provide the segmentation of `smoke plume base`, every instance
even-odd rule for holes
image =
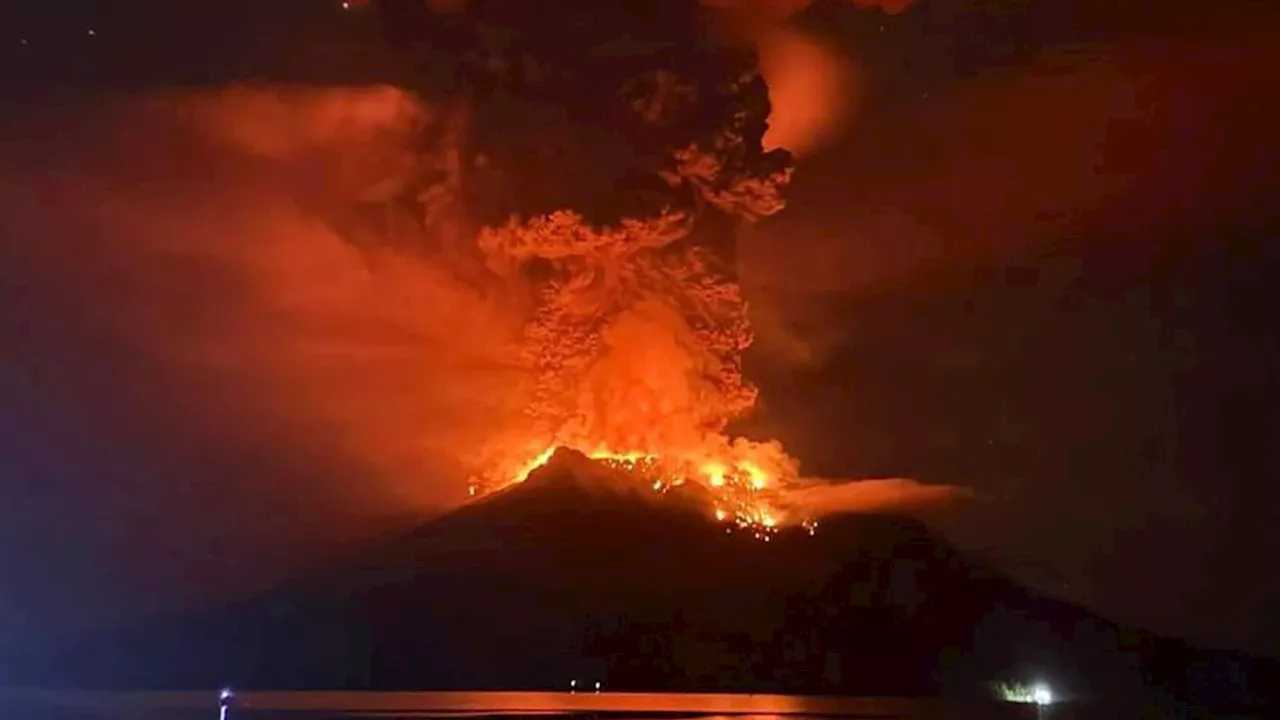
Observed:
[[[564,446],[547,450],[521,468],[520,483],[563,475],[589,482],[594,479],[608,480],[614,488],[650,490],[657,499],[674,492],[685,498],[711,498],[711,517],[731,530],[745,532],[760,540],[767,541],[782,528],[799,528],[811,535],[817,533],[820,519],[841,515],[916,512],[970,498],[970,492],[960,488],[927,485],[908,479],[883,479],[834,482],[809,479],[782,485],[763,468],[747,459],[732,467],[713,459],[698,467],[688,467],[672,472],[673,464],[661,457],[598,451],[587,454]],[[775,444],[771,448],[780,458],[790,461]],[[691,485],[695,486],[692,493],[682,492]]]

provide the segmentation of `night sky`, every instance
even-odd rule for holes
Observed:
[[[1280,653],[1280,583],[1267,558],[1280,539],[1273,440],[1280,344],[1271,317],[1280,278],[1280,157],[1272,138],[1280,116],[1266,80],[1280,53],[1280,18],[1263,3],[1207,3],[1175,13],[1164,3],[1041,2],[923,0],[900,17],[820,5],[803,20],[860,63],[859,112],[830,146],[799,161],[789,211],[770,221],[743,247],[743,273],[761,334],[751,366],[763,389],[762,415],[747,425],[781,438],[811,473],[834,477],[904,476],[973,487],[979,499],[937,520],[962,546],[1000,562],[1018,577],[1115,619],[1225,647]],[[294,428],[263,430],[229,404],[213,419],[184,412],[190,395],[218,396],[218,387],[191,388],[78,314],[66,289],[24,264],[27,221],[10,223],[0,234],[0,482],[8,499],[0,513],[0,633],[32,641],[189,602],[240,592],[319,562],[334,548],[388,527],[393,508],[367,497],[364,469],[299,447]],[[81,99],[249,79],[325,85],[402,80],[406,73],[379,41],[373,17],[324,1],[78,2],[8,4],[0,13],[0,117],[22,118]],[[16,153],[24,137],[0,128],[0,151]]]

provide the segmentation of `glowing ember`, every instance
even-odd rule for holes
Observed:
[[[691,481],[698,483],[713,491],[716,499],[712,514],[717,521],[733,523],[737,527],[750,528],[756,536],[765,539],[776,530],[783,520],[783,514],[773,507],[768,491],[771,483],[767,473],[754,462],[742,461],[730,466],[720,461],[688,462],[673,462],[654,455],[636,452],[616,452],[598,449],[582,453],[608,467],[634,476],[639,480],[649,483],[654,492],[663,493]],[[552,446],[521,467],[510,479],[508,485],[524,482],[532,472],[548,463],[557,448]]]

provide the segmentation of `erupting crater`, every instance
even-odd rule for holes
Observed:
[[[730,435],[729,427],[754,411],[759,391],[744,371],[744,356],[755,340],[747,299],[739,279],[738,242],[752,226],[783,211],[794,166],[790,152],[764,143],[773,116],[759,51],[750,43],[712,41],[707,11],[697,3],[655,3],[652,12],[634,13],[610,3],[571,3],[576,22],[555,21],[555,41],[528,28],[534,20],[523,3],[476,3],[438,27],[475,42],[457,68],[469,89],[441,111],[402,204],[420,211],[423,234],[456,249],[479,279],[515,316],[504,363],[519,380],[501,394],[502,414],[489,427],[490,437],[468,452],[469,493],[477,498],[523,482],[566,449],[591,465],[612,470],[646,492],[698,496],[699,509],[730,532],[746,531],[767,542],[782,526],[816,527],[812,519],[850,508],[884,508],[922,497],[946,497],[950,491],[923,489],[909,481],[889,480],[840,485],[807,479],[777,441],[758,442]],[[608,49],[611,62],[602,62],[600,38],[662,38],[661,44]],[[779,8],[785,16],[805,3]],[[656,51],[680,46],[693,52]],[[524,42],[507,42],[515,31]]]
[[[618,453],[602,449],[586,452],[563,446],[549,448],[522,466],[506,487],[522,483],[543,475],[566,475],[589,479],[599,478],[619,481],[618,486],[661,495],[675,494],[705,512],[707,517],[725,525],[727,532],[745,531],[766,542],[784,525],[801,525],[812,535],[816,529],[816,522],[803,518],[790,518],[777,507],[780,485],[764,468],[748,460],[732,461],[708,460],[701,463],[673,461],[660,456],[637,453]]]

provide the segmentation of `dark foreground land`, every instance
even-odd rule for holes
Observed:
[[[916,521],[891,517],[854,517],[825,521],[814,536],[798,528],[782,530],[766,543],[712,521],[696,498],[659,496],[565,456],[514,489],[463,508],[346,564],[243,603],[112,633],[28,662],[14,686],[117,690],[237,687],[360,691],[513,689],[590,689],[602,681],[605,695],[571,695],[574,703],[620,703],[624,692],[723,693],[842,697],[973,698],[986,718],[999,711],[987,703],[992,682],[1045,682],[1060,695],[1116,709],[1115,717],[1177,717],[1183,708],[1275,707],[1280,674],[1274,661],[1204,650],[1107,621],[1078,607],[1032,592],[966,557]],[[671,710],[710,714],[733,712],[814,714],[814,708],[698,706]],[[272,697],[395,698],[382,694]],[[611,704],[590,712],[624,710]]]

